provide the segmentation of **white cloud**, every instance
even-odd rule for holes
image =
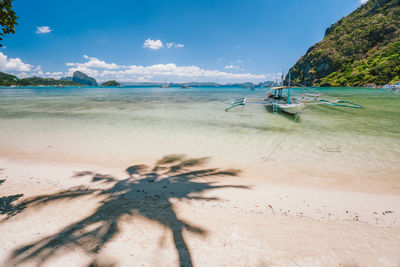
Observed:
[[[224,61],[223,60],[223,58],[218,58],[218,62]]]
[[[83,63],[66,63],[67,67],[68,66],[79,68],[98,68],[109,69],[113,69],[120,68],[114,63],[107,63],[96,58],[87,56],[88,55],[83,55],[83,58],[88,60],[87,62]]]
[[[99,77],[102,72],[96,69],[92,69],[87,67],[77,66],[79,67],[69,68],[67,73],[66,71],[66,76],[72,76],[73,74],[73,72],[78,71],[82,72],[92,77]]]
[[[41,67],[40,65],[37,66],[32,68],[31,71],[27,72],[22,72],[16,73],[16,77],[17,76],[20,78],[34,77],[34,76],[38,77],[49,78],[59,79],[62,77],[66,76],[66,74],[62,72],[44,72]]]
[[[37,26],[39,27],[35,27],[37,28],[36,31],[37,34],[47,34],[53,31],[49,26]]]
[[[146,66],[140,65],[120,65],[113,63],[108,63],[99,59],[85,55],[82,57],[87,61],[82,63],[65,63],[69,67],[66,72],[54,71],[43,71],[40,65],[35,66],[25,63],[19,58],[9,58],[0,51],[0,71],[4,71],[15,74],[20,78],[36,76],[59,79],[59,78],[72,75],[74,71],[80,71],[85,73],[90,76],[95,78],[99,81],[114,79],[124,82],[162,82],[166,80],[178,82],[187,82],[196,81],[200,82],[207,81],[217,81],[221,83],[228,82],[239,82],[250,81],[255,82],[264,81],[276,76],[275,74],[266,74],[236,73],[243,70],[238,66],[232,64],[224,67],[228,70],[235,70],[236,74],[226,71],[214,70],[201,68],[195,65],[181,66],[172,63],[166,64],[158,64]]]
[[[145,41],[143,45],[144,48],[148,48],[153,50],[157,50],[161,48],[163,48],[163,44],[161,40],[152,40],[149,38],[146,40]]]
[[[0,52],[0,70],[3,71],[12,71],[25,72],[32,71],[30,70],[34,67],[32,65],[25,63],[19,58],[8,58],[8,56]]]
[[[99,80],[103,80],[116,79],[120,81],[127,81],[131,82],[140,81],[163,81],[167,79],[171,81],[181,82],[192,81],[208,81],[218,79],[219,82],[255,81],[260,81],[265,80],[267,76],[263,74],[239,73],[232,73],[216,70],[203,69],[197,66],[178,66],[172,63],[166,64],[157,64],[148,66],[136,65],[131,65],[127,66],[114,64],[115,63],[109,64],[95,58],[88,57],[84,57],[89,61],[85,63],[67,63],[67,66],[70,66],[66,75],[72,75],[73,72],[79,70]],[[98,64],[92,64],[91,62],[102,62],[101,66],[113,66],[112,68],[106,67],[102,67]],[[226,68],[229,69],[240,70],[236,65],[235,68]]]
[[[151,82],[151,80],[152,76],[147,75],[145,76],[139,76],[136,80],[136,82]]]
[[[40,65],[38,65],[38,66],[34,68],[34,76],[40,76],[44,74],[42,70]]]
[[[364,4],[368,2],[370,0],[359,0],[359,4],[363,5]]]
[[[168,49],[173,47],[178,48],[183,48],[184,46],[184,44],[179,44],[178,42],[178,44],[171,42],[167,43],[166,44],[166,45]]]
[[[114,71],[106,70],[102,72],[100,76],[123,78],[139,76],[144,75],[149,75],[155,77],[169,77],[170,80],[175,80],[180,81],[183,79],[189,79],[198,78],[202,80],[208,80],[212,79],[219,78],[227,80],[240,80],[261,79],[265,79],[265,75],[259,75],[247,73],[243,73],[237,74],[213,70],[202,69],[196,66],[178,66],[172,63],[167,64],[159,64],[147,66],[142,66],[132,65],[127,69]]]
[[[59,78],[64,77],[64,73],[62,72],[46,72],[45,75],[48,78],[61,79]]]
[[[231,64],[230,65],[226,65],[225,68],[226,69],[232,69],[239,70],[240,68],[241,67]]]
[[[244,61],[240,60],[235,61],[238,63],[242,63]]]

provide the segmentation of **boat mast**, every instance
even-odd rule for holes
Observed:
[[[289,70],[288,85],[288,91],[287,104],[290,104],[290,92],[291,78],[291,73]]]

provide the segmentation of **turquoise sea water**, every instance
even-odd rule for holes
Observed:
[[[263,95],[262,91],[251,91],[241,88],[131,88],[0,88],[0,149],[4,157],[13,157],[50,160],[54,159],[124,166],[135,160],[143,159],[154,160],[168,154],[181,153],[193,156],[207,156],[231,166],[239,164],[261,168],[265,165],[278,164],[294,167],[318,165],[334,169],[340,168],[395,178],[400,169],[400,96],[383,90],[352,88],[322,88],[317,90],[336,98],[362,104],[366,109],[352,109],[319,105],[308,106],[296,122],[290,117],[268,113],[262,105],[253,105],[227,113],[223,110],[233,99],[245,96],[249,97]]]

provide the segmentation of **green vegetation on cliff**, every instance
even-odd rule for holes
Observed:
[[[111,81],[107,81],[101,84],[102,87],[108,87],[106,86],[112,87],[116,87],[120,86],[120,83],[114,80],[109,80]]]
[[[17,84],[19,80],[16,76],[7,74],[2,72],[0,72],[0,85],[3,86],[8,86],[15,85]]]
[[[65,86],[74,86],[81,85],[75,82],[63,80],[58,80],[50,78],[33,77],[20,79],[16,76],[0,72],[0,86],[13,86],[11,85],[20,86],[37,86],[41,85],[46,86],[56,86],[60,85]]]
[[[333,86],[362,86],[370,84],[381,85],[400,81],[400,0],[370,0],[346,17],[340,20],[327,29],[324,39],[310,48],[304,56],[292,67],[291,71],[294,82],[310,85]]]

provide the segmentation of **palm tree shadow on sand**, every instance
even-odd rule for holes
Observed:
[[[120,232],[119,223],[123,216],[141,216],[161,224],[172,232],[174,245],[178,254],[179,266],[192,266],[191,254],[182,234],[184,230],[201,235],[205,235],[206,231],[200,227],[192,225],[179,218],[172,205],[172,200],[218,200],[214,198],[201,197],[197,194],[211,190],[223,188],[237,188],[248,189],[248,186],[222,185],[216,185],[214,181],[206,181],[206,178],[229,176],[237,176],[240,171],[233,169],[224,170],[216,169],[201,169],[197,168],[207,162],[208,158],[198,158],[190,159],[183,155],[168,155],[157,162],[153,168],[143,165],[134,165],[127,168],[128,178],[120,179],[111,176],[88,171],[76,173],[75,178],[90,176],[93,184],[102,184],[103,189],[76,188],[50,195],[38,196],[24,201],[14,207],[17,212],[12,213],[11,217],[26,209],[44,206],[60,200],[71,200],[84,196],[103,197],[100,206],[92,213],[83,219],[64,228],[55,234],[18,248],[12,252],[5,265],[16,265],[26,262],[36,262],[39,266],[50,258],[54,257],[64,249],[79,248],[92,258],[92,265],[97,265],[96,254]]]

